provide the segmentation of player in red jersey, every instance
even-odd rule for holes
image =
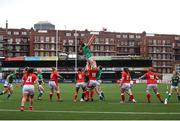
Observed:
[[[59,88],[58,81],[59,77],[61,79],[63,79],[63,77],[59,75],[56,68],[54,67],[52,67],[52,72],[50,76],[49,84],[50,90],[49,97],[50,95],[50,101],[52,101],[52,98],[54,90],[55,88],[57,97],[58,98],[57,101],[62,101],[60,94],[60,89]]]
[[[124,68],[122,72],[121,73],[121,80],[119,84],[120,86],[121,93],[121,97],[122,101],[119,102],[124,103],[125,101],[125,93],[127,90],[128,94],[129,92],[130,98],[134,103],[136,103],[136,99],[135,101],[131,88],[131,83],[130,85],[131,78],[130,73],[128,68]]]
[[[154,68],[150,67],[147,72],[147,73],[144,74],[144,75],[139,78],[140,79],[144,78],[144,76],[147,80],[147,84],[146,88],[148,103],[152,102],[151,101],[150,89],[151,90],[152,88],[154,92],[158,98],[161,103],[163,103],[163,99],[162,101],[159,91],[158,93],[157,78],[158,80],[160,75],[158,73],[154,72],[153,73],[153,69]]]
[[[76,102],[77,100],[77,96],[80,88],[82,88],[83,92],[83,96],[85,99],[86,95],[86,84],[84,80],[85,80],[85,73],[81,70],[83,69],[79,68],[78,71],[76,78],[76,83],[75,87],[76,87],[73,101]]]
[[[34,91],[34,83],[37,83],[38,85],[38,77],[33,73],[33,69],[29,68],[27,71],[27,74],[22,77],[22,81],[23,89],[22,88],[23,96],[21,102],[21,104],[20,111],[24,111],[24,105],[27,100],[27,99],[29,95],[29,100],[30,104],[29,109],[31,112],[33,108],[32,107],[33,103]]]
[[[89,96],[90,94],[89,99],[91,101],[93,101],[93,97],[94,93],[93,89],[97,86],[100,86],[100,84],[97,80],[98,67],[97,69],[97,67],[93,67],[89,66],[90,68],[88,70],[89,81],[87,86],[89,89]],[[97,88],[97,92],[101,100],[102,98],[103,100],[103,95],[102,97],[101,92],[102,91],[98,90],[100,88]]]

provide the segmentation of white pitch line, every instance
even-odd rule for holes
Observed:
[[[141,104],[154,105],[165,105],[162,103],[137,103],[139,102],[136,103],[135,104]],[[180,103],[169,103],[166,105],[180,105]],[[116,104],[121,105],[122,103],[114,102],[115,103],[107,103],[110,104]],[[135,103],[124,103],[122,104],[132,104],[132,105]]]
[[[95,111],[56,111],[42,110],[35,110],[31,112],[44,113],[69,113],[84,114],[127,114],[142,115],[142,114],[149,115],[153,115],[151,114],[156,115],[169,115],[167,114],[174,115],[179,115],[180,113],[180,112],[103,112],[99,111],[101,112]],[[20,110],[6,109],[0,109],[0,112],[20,112]]]

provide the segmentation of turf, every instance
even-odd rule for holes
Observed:
[[[145,91],[146,85],[142,84],[138,84],[134,85],[133,89],[134,95],[138,103],[133,103],[127,102],[123,104],[119,103],[119,99],[120,95],[119,92],[119,88],[117,84],[102,84],[102,88],[105,93],[106,99],[105,101],[100,101],[96,93],[93,102],[79,102],[75,103],[72,101],[73,97],[74,89],[74,84],[60,84],[60,88],[62,97],[64,102],[57,102],[55,93],[52,102],[49,101],[48,92],[49,90],[47,85],[46,88],[46,92],[43,96],[43,101],[36,100],[38,94],[36,91],[34,106],[34,112],[28,112],[28,103],[26,103],[26,108],[25,112],[20,112],[19,109],[21,99],[21,87],[14,87],[14,93],[8,101],[6,98],[7,95],[0,95],[0,120],[7,119],[11,120],[13,119],[22,120],[31,119],[44,120],[42,119],[55,120],[61,120],[65,119],[72,120],[95,120],[93,119],[100,120],[100,119],[107,120],[115,119],[118,120],[128,120],[126,119],[133,120],[153,120],[157,119],[164,120],[175,120],[180,119],[180,103],[177,99],[176,94],[172,95],[170,102],[166,105],[160,103],[152,91],[152,103],[147,103],[146,97],[146,93]],[[159,90],[161,94],[164,100],[166,89],[166,84],[159,84]],[[3,89],[3,85],[1,83],[0,87],[1,91]],[[126,94],[126,100],[128,100],[128,96]],[[80,94],[79,97],[80,100]]]

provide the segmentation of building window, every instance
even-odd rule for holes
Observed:
[[[124,45],[126,45],[127,47],[128,43],[127,40],[126,42],[125,40]]]
[[[130,54],[131,53],[134,53],[134,49],[130,48],[132,49],[129,49]]]
[[[129,42],[129,46],[134,46],[134,42]]]
[[[11,35],[11,31],[7,31],[9,32],[6,34]]]
[[[124,52],[127,53],[128,51],[127,47],[126,49],[125,47]]]
[[[99,44],[99,39],[97,37],[95,40],[95,44]]]
[[[142,37],[140,35],[136,35],[136,38],[139,39]]]
[[[16,51],[20,51],[20,46],[15,46]]]
[[[2,42],[1,44],[0,42],[0,48],[4,47],[3,46]]]
[[[15,55],[16,57],[20,56],[20,53],[16,53]]]
[[[166,40],[163,40],[162,43],[162,45],[165,45],[166,44]]]
[[[74,48],[73,47],[69,47],[69,52],[74,52]]]
[[[15,31],[14,34],[15,35],[19,35],[19,32]]]
[[[47,42],[49,42],[49,37],[46,37],[45,40]]]
[[[35,36],[35,42],[39,42],[40,39],[39,36]]]
[[[44,41],[44,36],[41,36],[40,38],[40,42],[43,43]]]
[[[105,53],[105,56],[109,56],[109,53]]]
[[[104,39],[102,38],[100,38],[99,42],[102,44],[104,44]]]
[[[153,40],[153,45],[156,45],[156,40]]]
[[[116,38],[121,38],[121,35],[116,35]]]
[[[122,36],[123,38],[127,38],[129,37],[125,34],[123,34]]]
[[[40,52],[40,56],[44,56],[44,52]]]
[[[45,56],[49,56],[49,52],[45,52]]]
[[[49,44],[45,44],[45,49],[49,50]]]
[[[176,40],[179,40],[180,38],[177,36],[176,35],[174,39]]]
[[[55,52],[51,52],[51,56],[55,56]]]
[[[0,36],[0,41],[4,40],[3,39],[3,36],[1,34]]]
[[[161,40],[156,40],[158,41],[158,45],[161,45]],[[164,44],[164,43],[163,42],[163,44]]]
[[[124,45],[124,43],[125,42],[121,41],[121,45]]]
[[[7,55],[10,57],[14,56],[13,55],[13,53],[8,53]]]
[[[8,39],[8,44],[12,44],[13,40],[12,38],[10,39]]]
[[[129,35],[129,38],[133,39],[134,37],[134,35]]]
[[[40,49],[43,50],[44,48],[44,44],[40,44]]]
[[[66,36],[71,36],[71,33],[66,33]]]
[[[35,44],[35,49],[39,49],[39,44]]]
[[[109,38],[106,38],[105,40],[105,44],[109,44]]]
[[[109,51],[109,47],[107,46],[105,46],[105,51]]]
[[[27,32],[22,32],[22,35],[27,35]]]
[[[39,53],[37,52],[35,52],[35,56],[39,56]]]
[[[110,46],[110,51],[114,51],[114,46]]]
[[[55,41],[55,37],[51,37],[51,42],[54,43]]]
[[[55,50],[55,45],[53,43],[51,46],[51,50]]]
[[[114,44],[114,39],[111,38],[110,40],[110,44]]]
[[[23,39],[23,42],[26,43],[28,42],[28,39]]]
[[[104,46],[100,46],[100,50],[103,51],[104,51]]]
[[[80,35],[78,33],[74,33],[74,38],[76,35],[76,37]]]
[[[73,40],[70,40],[68,41],[69,45],[73,45],[74,41],[73,43]]]
[[[86,35],[83,33],[81,33],[81,37],[84,37]]]
[[[63,45],[66,45],[66,40],[63,40]]]
[[[21,40],[20,38],[16,38],[15,42],[16,40],[16,44],[20,44]]]

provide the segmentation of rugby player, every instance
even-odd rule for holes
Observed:
[[[27,72],[27,74],[22,77],[22,83],[23,87],[22,91],[23,95],[21,102],[21,104],[20,111],[24,111],[24,107],[25,103],[29,97],[30,106],[29,107],[29,111],[32,111],[33,109],[32,105],[33,105],[34,89],[34,83],[37,83],[38,85],[38,77],[34,74],[33,69],[29,68]]]
[[[151,90],[152,88],[154,92],[158,98],[161,103],[163,103],[163,99],[162,101],[161,96],[159,92],[158,91],[157,78],[158,80],[160,75],[158,73],[154,72],[152,67],[150,67],[147,72],[148,73],[146,73],[142,76],[139,78],[139,80],[145,77],[146,77],[147,81],[147,83],[146,90],[148,103],[152,102],[151,101],[150,89]]]
[[[127,91],[129,93],[131,101],[135,103],[136,103],[136,101],[133,95],[131,88],[131,83],[130,85],[131,77],[129,71],[129,69],[128,68],[124,68],[122,72],[121,73],[121,80],[119,85],[120,85],[121,96],[121,100],[120,103],[124,103],[125,101],[125,92]]]
[[[180,95],[178,87],[179,81],[180,83],[180,78],[177,72],[175,71],[173,71],[173,75],[171,79],[171,83],[170,90],[164,102],[164,104],[167,104],[170,99],[171,95],[173,92],[174,91],[176,91],[179,102],[180,100]]]
[[[12,73],[8,75],[4,83],[4,89],[1,93],[0,91],[0,95],[2,95],[8,93],[7,99],[9,99],[9,98],[13,93],[13,83],[12,85],[13,81],[15,81],[17,77],[18,72],[17,74],[17,71],[13,71]]]

